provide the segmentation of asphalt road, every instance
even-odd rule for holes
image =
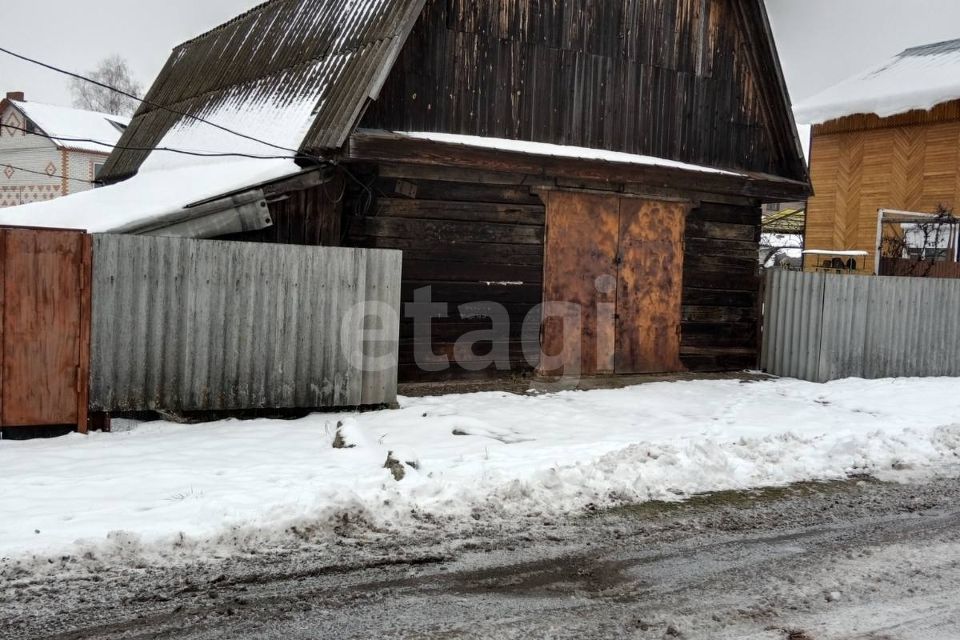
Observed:
[[[862,480],[751,493],[708,496],[683,505],[648,505],[587,514],[557,522],[535,517],[506,527],[477,522],[452,534],[442,528],[409,536],[344,528],[339,539],[240,558],[209,559],[174,568],[133,561],[132,566],[65,575],[5,569],[0,578],[0,637],[109,639],[346,638],[488,639],[557,638],[855,640],[960,640],[960,480],[940,479],[919,484],[898,485]]]

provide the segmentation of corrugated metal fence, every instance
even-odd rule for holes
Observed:
[[[960,376],[960,281],[923,278],[875,277],[771,270],[767,275],[765,301],[762,367],[771,374],[821,382],[851,377],[862,378]]]
[[[400,297],[401,252],[274,245],[123,235],[95,235],[93,242],[93,277],[91,407],[98,411],[166,410],[171,411],[343,407],[395,402],[398,320]],[[382,366],[370,367],[379,355]]]

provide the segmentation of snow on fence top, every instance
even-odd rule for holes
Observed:
[[[51,137],[59,147],[75,150],[108,154],[120,138],[123,131],[129,123],[129,118],[109,114],[31,102],[10,100],[11,104],[37,126],[45,134]],[[76,138],[82,138],[103,142],[110,146],[69,140]]]
[[[835,119],[858,114],[874,114],[881,117],[887,117],[915,110],[928,110],[939,104],[960,98],[960,39],[908,49],[887,61],[838,84],[795,106],[796,121],[806,124],[819,124]]]

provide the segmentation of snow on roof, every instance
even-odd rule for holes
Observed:
[[[697,172],[734,176],[745,176],[745,174],[645,155],[638,155],[606,150],[550,144],[546,143],[431,132],[390,132],[399,136],[414,139],[430,141],[537,155],[590,160],[599,160],[611,162],[671,168]]]
[[[177,47],[147,95],[150,104],[142,106],[122,140],[122,146],[151,149],[161,145],[207,152],[241,152],[259,155],[275,155],[305,149],[317,152],[339,149],[352,130],[366,100],[378,94],[388,69],[423,7],[425,0],[274,0],[258,6],[211,31]],[[108,179],[124,178],[137,172],[148,156],[147,152],[119,151],[110,157],[101,175]],[[163,163],[170,167],[190,160],[164,156]],[[238,136],[195,120],[196,116],[242,135]],[[271,144],[260,144],[249,136]]]
[[[908,49],[889,60],[848,79],[797,105],[795,111],[797,121],[806,124],[818,124],[856,114],[874,114],[883,118],[914,110],[928,110],[939,104],[960,98],[960,39]]]
[[[129,118],[96,112],[26,101],[9,101],[13,106],[33,122],[59,146],[64,148],[108,154],[121,137],[122,131],[129,123]],[[83,142],[67,141],[62,138],[82,138],[105,142],[108,146]]]
[[[62,198],[0,210],[0,225],[82,229],[92,232],[109,232],[131,224],[155,221],[177,213],[189,205],[298,173],[302,170],[291,160],[252,160],[248,159],[163,170],[143,171],[129,180],[112,185],[67,196]]]

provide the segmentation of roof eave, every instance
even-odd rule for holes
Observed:
[[[710,173],[674,167],[637,164],[600,159],[585,159],[472,146],[460,144],[410,138],[383,131],[360,131],[351,136],[342,156],[345,161],[395,163],[425,166],[460,168],[494,172],[523,174],[547,181],[558,178],[600,182],[611,184],[639,184],[651,189],[670,189],[744,197],[766,202],[804,201],[813,192],[810,183],[789,178],[754,172],[728,173]]]

